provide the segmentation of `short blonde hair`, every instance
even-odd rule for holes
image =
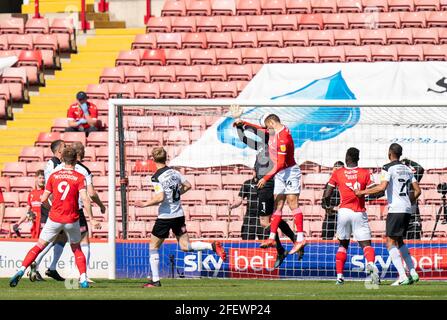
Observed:
[[[155,162],[158,163],[165,164],[167,160],[167,154],[166,150],[162,147],[157,147],[153,149],[151,154]]]

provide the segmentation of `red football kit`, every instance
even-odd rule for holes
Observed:
[[[34,238],[38,238],[40,234],[41,228],[41,197],[44,192],[44,189],[35,189],[30,192],[28,196],[28,205],[30,206],[30,210],[35,214],[35,218],[31,229],[31,237]]]
[[[349,168],[343,167],[333,172],[328,183],[331,187],[338,187],[340,194],[341,201],[340,208],[347,208],[352,210],[355,212],[365,212],[365,197],[357,197],[354,192],[354,189],[363,190],[374,184],[369,170],[362,168]]]
[[[53,194],[52,206],[49,215],[49,217],[52,221],[65,224],[76,222],[79,218],[79,208],[78,204],[79,196],[79,192],[86,189],[85,177],[81,174],[72,169],[62,169],[50,175],[45,190]]]
[[[296,165],[294,154],[295,149],[293,139],[289,129],[285,125],[282,129],[277,132],[275,132],[274,136],[269,136],[269,142],[268,140],[269,150],[269,156],[274,165],[272,169],[263,177],[265,181],[267,181],[274,177],[276,173],[280,172],[282,170]],[[259,130],[261,130],[268,135],[269,131],[262,127],[243,121],[244,125],[250,126]]]

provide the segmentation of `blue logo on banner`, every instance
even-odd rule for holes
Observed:
[[[264,107],[262,108],[254,108],[245,113],[244,116],[261,118],[264,112],[274,112],[282,119],[286,119],[290,130],[294,139],[295,147],[300,147],[307,141],[321,141],[331,139],[357,124],[360,118],[360,109],[357,107],[291,107],[287,108],[279,107]],[[301,100],[305,99],[326,100],[355,100],[356,98],[352,91],[350,90],[342,76],[340,71],[335,74],[328,77],[315,80],[300,89],[270,98],[273,100]],[[226,118],[217,128],[218,137],[221,142],[229,144],[242,149],[247,147],[239,139],[236,131],[232,126],[233,118]]]

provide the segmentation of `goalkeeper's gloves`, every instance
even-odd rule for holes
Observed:
[[[83,103],[82,105],[81,103],[81,108],[84,114],[84,115],[89,116],[89,112],[87,103]]]
[[[13,226],[13,230],[18,237],[22,237],[21,236],[19,229],[19,225],[18,224],[14,224]]]
[[[328,210],[332,208],[331,206],[330,199],[331,201],[330,197],[326,197],[328,198],[322,198],[322,207],[323,209]]]
[[[36,217],[35,213],[31,211],[28,211],[27,214],[27,219],[31,221],[34,221]]]
[[[84,118],[80,118],[82,119],[79,119],[76,123],[78,126],[82,124],[87,124],[87,120]]]

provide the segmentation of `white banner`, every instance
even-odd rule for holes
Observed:
[[[0,58],[0,75],[2,74],[4,69],[12,66],[16,63],[18,59],[17,56],[12,56],[8,57]]]
[[[447,109],[440,107],[410,108],[406,107],[341,107],[335,108],[319,107],[246,107],[242,119],[259,124],[259,119],[266,113],[276,113],[291,130],[295,144],[297,162],[311,161],[326,166],[332,166],[335,161],[343,160],[347,148],[354,146],[361,150],[360,165],[367,167],[379,167],[388,162],[387,149],[392,142],[400,143],[404,149],[404,157],[412,158],[427,168],[447,168]],[[265,65],[245,89],[238,98],[242,99],[301,100],[360,100],[365,101],[390,100],[414,103],[418,101],[435,100],[447,103],[447,62],[384,62],[380,63],[272,64]],[[201,167],[215,167],[236,164],[253,165],[255,153],[239,140],[236,129],[232,127],[233,118],[223,116],[219,121],[209,128],[199,140],[185,149],[180,155],[170,163],[174,166]]]
[[[21,263],[27,253],[35,244],[35,242],[26,242],[0,241],[0,277],[11,277],[21,265]],[[87,273],[90,278],[108,278],[107,243],[90,243],[90,262]],[[75,279],[79,277],[79,273],[76,267],[74,256],[69,245],[67,244],[64,249],[63,254],[58,262],[57,269],[61,276],[67,279]],[[45,277],[45,272],[49,267],[51,263],[53,255],[53,250],[51,249],[42,261],[38,269],[41,275]]]

